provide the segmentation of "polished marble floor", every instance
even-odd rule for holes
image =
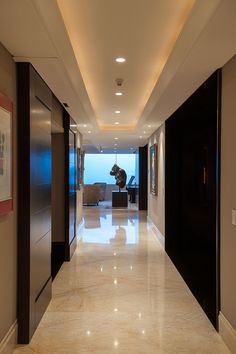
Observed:
[[[53,297],[51,303],[40,324],[32,340],[30,345],[17,348],[13,354],[27,353],[50,354],[68,353],[73,354],[88,354],[92,353],[103,354],[119,353],[124,354],[179,354],[183,353],[192,354],[204,353],[209,354],[230,353],[227,349],[169,259],[156,237],[146,223],[146,214],[132,211],[85,208],[85,221],[81,240],[71,263],[64,263],[53,284]]]

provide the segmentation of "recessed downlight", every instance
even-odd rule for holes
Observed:
[[[88,134],[91,134],[91,131],[89,129]]]
[[[86,129],[87,125],[88,124],[83,124],[83,128],[84,126]]]
[[[122,96],[124,94],[121,92],[116,92],[115,95],[118,96]]]
[[[115,143],[114,146],[117,146],[117,143]]]
[[[148,128],[151,128],[151,125],[148,125]]]
[[[113,138],[116,140],[118,140],[118,137]]]
[[[140,136],[139,136],[141,140],[142,138],[141,134]]]
[[[143,134],[146,134],[146,131],[143,131]]]
[[[115,125],[119,125],[120,124],[117,120],[115,123]]]
[[[118,114],[122,113],[118,110],[117,110],[113,113]]]
[[[119,57],[114,60],[119,63],[123,63],[127,60],[123,57]]]

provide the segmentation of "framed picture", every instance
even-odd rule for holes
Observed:
[[[9,212],[13,209],[12,181],[12,113],[13,105],[11,100],[4,96],[0,94],[0,214],[5,214]]]
[[[150,147],[150,193],[154,194],[152,195],[157,195],[158,191],[158,179],[157,181],[158,172],[157,168],[158,168],[157,156],[158,150],[157,144],[155,144]]]
[[[83,151],[79,148],[77,148],[77,189],[81,190],[80,189],[80,186],[83,185],[84,169],[84,151]]]

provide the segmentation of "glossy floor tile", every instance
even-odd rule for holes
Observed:
[[[185,284],[168,257],[156,237],[148,227],[146,220],[146,214],[132,211],[86,208],[84,227],[82,231],[82,237],[75,255],[70,263],[64,263],[53,284],[53,297],[51,303],[40,324],[34,336],[30,345],[17,348],[13,354],[27,353],[52,354],[67,353],[74,354],[81,353],[88,354],[92,353],[103,354],[119,353],[124,354],[178,354],[182,353],[193,354],[203,353],[208,354],[230,353]]]

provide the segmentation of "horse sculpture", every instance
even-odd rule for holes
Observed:
[[[115,176],[116,181],[116,185],[120,186],[118,187],[120,188],[124,188],[126,184],[127,176],[125,170],[121,169],[117,164],[114,164],[110,172],[110,175]]]

